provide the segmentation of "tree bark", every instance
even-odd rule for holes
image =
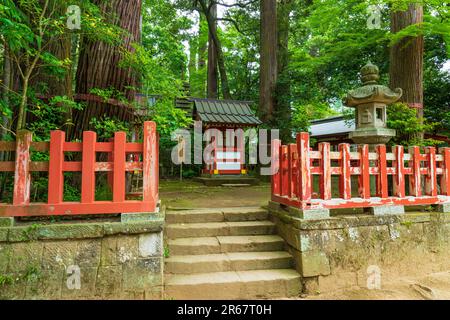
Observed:
[[[260,32],[261,36],[260,53],[260,91],[259,112],[262,121],[270,123],[273,119],[276,101],[275,100],[275,92],[277,81],[278,70],[277,51],[277,5],[276,0],[261,0],[260,12],[261,18]]]
[[[423,74],[424,52],[424,36],[406,37],[394,45],[390,49],[390,86],[393,88],[402,88],[404,93],[401,101],[406,103],[412,108],[416,108],[418,118],[423,118]],[[423,6],[411,3],[406,11],[399,11],[391,13],[391,32],[396,33],[409,26],[415,24],[421,24],[423,21]]]
[[[207,80],[207,98],[218,99],[218,76],[217,49],[214,42],[213,38],[211,34],[213,33],[217,33],[217,5],[212,5],[210,14],[214,20],[213,26],[213,30],[210,30],[209,34],[208,47],[208,57]]]
[[[133,101],[135,96],[135,92],[134,88],[138,85],[138,80],[136,75],[130,67],[125,68],[119,66],[122,56],[119,48],[110,44],[100,41],[93,42],[86,38],[82,38],[76,80],[76,94],[89,94],[93,88],[106,89],[113,88],[124,94],[129,101]],[[140,41],[141,26],[140,24],[141,18],[142,0],[129,1],[127,0],[114,0],[110,1],[96,0],[93,3],[99,6],[101,10],[107,17],[108,22],[113,23],[119,26],[126,31],[129,35],[124,38],[122,44],[122,48],[133,53],[132,43]],[[90,120],[95,117],[98,118],[105,116],[117,119],[123,121],[131,121],[134,115],[132,110],[122,107],[114,107],[104,103],[92,102],[88,102],[86,108],[81,111],[76,110],[74,113],[74,122],[76,130],[72,130],[70,134],[71,138],[81,138],[82,131],[90,129]]]
[[[289,40],[290,22],[289,18],[292,10],[292,0],[279,0],[277,8],[278,43],[277,48],[277,72],[276,99],[275,105],[276,111],[276,121],[280,130],[280,137],[282,140],[287,142],[292,140],[291,123],[291,91],[289,71],[288,69],[289,63]]]
[[[216,21],[213,17],[210,10],[208,10],[208,6],[205,0],[200,0],[199,2],[201,11],[204,13],[207,21],[210,34],[216,48],[217,62],[220,75],[222,94],[224,99],[232,99],[230,91],[228,79],[226,71],[225,62],[221,43],[219,38],[217,32],[216,28],[214,28]]]

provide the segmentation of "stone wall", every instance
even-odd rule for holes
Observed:
[[[38,223],[14,223],[13,219],[0,218],[0,299],[161,299],[163,290],[163,235],[164,213],[150,214],[143,220],[132,220],[127,222],[90,220],[82,222],[36,224]]]
[[[365,214],[339,215],[330,218],[318,220],[303,220],[295,215],[295,210],[288,210],[275,203],[270,203],[269,208],[272,220],[276,223],[278,232],[286,241],[288,249],[294,256],[297,269],[302,276],[306,293],[322,293],[356,286],[367,288],[367,281],[374,270],[379,270],[383,281],[389,281],[400,276],[410,276],[442,271],[450,269],[450,213],[420,212],[396,215],[376,216]]]

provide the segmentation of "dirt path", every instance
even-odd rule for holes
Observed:
[[[200,183],[187,180],[182,182],[178,181],[161,181],[160,186],[160,197],[165,205],[170,208],[179,208],[183,209],[196,208],[240,207],[255,207],[267,205],[270,198],[270,183],[262,183],[257,186],[233,187],[208,187]]]
[[[450,299],[450,271],[445,272],[434,273],[421,277],[405,277],[383,283],[381,290],[371,290],[364,288],[356,288],[343,290],[339,290],[326,294],[321,294],[314,296],[309,296],[305,299],[319,300],[321,299],[354,300],[403,300],[407,299],[411,300],[446,300]]]

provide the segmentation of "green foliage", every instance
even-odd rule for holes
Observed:
[[[387,124],[389,128],[396,130],[396,136],[389,142],[392,144],[397,144],[406,146],[417,145],[434,145],[439,142],[429,139],[421,140],[419,135],[423,132],[428,132],[432,131],[435,124],[422,119],[417,119],[416,110],[411,108],[404,104],[400,103],[397,103],[387,108]]]
[[[309,132],[310,123],[312,120],[325,118],[338,114],[330,108],[326,103],[317,102],[313,104],[301,105],[295,105],[294,110],[292,114],[292,129],[296,132]]]
[[[114,137],[114,133],[119,131],[126,132],[128,135],[130,132],[130,126],[126,123],[113,118],[105,117],[99,119],[95,118],[91,119],[90,123],[95,129],[99,138],[106,139]]]
[[[65,174],[64,172],[64,184],[63,197],[63,201],[72,202],[79,202],[81,199],[80,184],[80,180],[75,178],[75,174],[70,172],[66,172]]]
[[[65,125],[72,125],[67,122],[67,114],[73,110],[77,109],[79,110],[83,109],[83,105],[74,101],[66,96],[54,96],[47,102],[37,98],[34,91],[30,91],[28,98],[29,103],[27,108],[29,113],[33,115],[34,120],[27,124],[27,129],[33,132],[34,136],[34,141],[48,141],[50,137],[50,132],[53,130],[63,130]]]
[[[14,282],[14,277],[12,275],[6,274],[0,274],[0,287],[13,284]]]
[[[168,246],[165,246],[164,249],[164,256],[166,259],[170,257],[170,250]]]
[[[198,174],[195,170],[191,169],[186,169],[188,170],[183,170],[183,175],[182,173],[183,178],[188,178],[186,179],[192,178],[198,175]]]

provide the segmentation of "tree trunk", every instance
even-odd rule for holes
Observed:
[[[215,27],[216,21],[213,17],[210,10],[208,10],[208,6],[205,0],[200,0],[199,2],[201,9],[205,15],[207,21],[210,34],[216,48],[217,61],[220,75],[222,94],[224,99],[232,99],[230,91],[228,79],[226,71],[225,62],[221,43],[218,36],[217,31]]]
[[[424,39],[423,35],[416,37],[406,37],[391,47],[390,52],[390,86],[393,88],[402,88],[404,93],[401,101],[406,103],[412,108],[416,108],[418,118],[423,118],[423,79]],[[399,11],[391,13],[391,32],[396,33],[409,26],[415,24],[421,24],[423,21],[423,7],[415,4],[410,4],[407,11]]]
[[[276,101],[275,105],[276,109],[276,118],[277,126],[280,130],[280,137],[282,140],[287,142],[292,140],[291,121],[291,91],[289,71],[288,69],[289,63],[289,39],[290,21],[289,19],[292,8],[293,0],[282,0],[278,2],[277,15],[278,37],[277,59],[278,63],[276,93]]]
[[[135,93],[134,89],[138,83],[136,75],[130,67],[124,68],[119,66],[122,56],[119,48],[101,41],[97,41],[93,42],[86,38],[82,38],[80,48],[80,54],[76,78],[76,94],[89,94],[93,88],[108,89],[112,88],[124,94],[129,101],[134,101]],[[127,0],[114,0],[110,1],[94,0],[94,4],[98,5],[103,13],[108,16],[107,18],[108,22],[116,24],[126,31],[130,35],[123,39],[122,47],[131,52],[135,50],[132,47],[132,43],[139,42],[141,30],[140,24],[141,18],[142,0],[129,1]],[[76,110],[74,113],[74,122],[76,130],[72,130],[70,134],[71,138],[80,138],[83,130],[88,130],[90,127],[90,122],[93,117],[99,118],[103,116],[114,118],[123,121],[131,121],[134,115],[133,110],[119,106],[114,107],[104,103],[92,102],[88,102],[86,108],[81,111]]]
[[[207,89],[207,98],[218,99],[218,82],[217,53],[217,49],[215,45],[214,41],[211,35],[213,33],[217,33],[217,5],[213,5],[211,8],[211,15],[214,20],[213,26],[213,30],[209,31],[208,50],[208,54]]]
[[[278,70],[277,51],[277,5],[276,0],[261,0],[260,12],[261,18],[260,32],[261,36],[260,53],[260,90],[259,113],[263,122],[272,122],[276,103],[275,98],[275,91],[276,87]]]

